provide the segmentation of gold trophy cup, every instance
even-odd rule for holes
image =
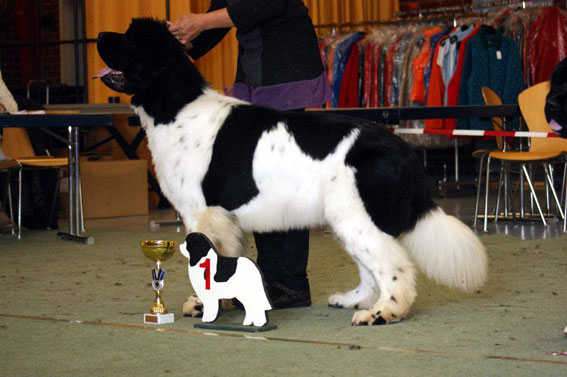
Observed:
[[[156,262],[156,269],[152,270],[153,281],[152,286],[155,291],[155,299],[153,304],[150,309],[150,313],[144,314],[144,323],[151,324],[159,324],[174,323],[174,313],[169,313],[161,297],[161,291],[164,285],[164,277],[166,271],[161,268],[161,264],[172,256],[177,248],[177,244],[175,241],[161,240],[150,240],[148,241],[141,241],[140,245],[145,256],[149,259]]]

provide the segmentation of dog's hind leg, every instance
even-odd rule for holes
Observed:
[[[407,315],[416,295],[415,284],[415,268],[409,257],[408,253],[396,239],[380,230],[373,222],[366,210],[357,190],[353,170],[346,168],[338,172],[332,184],[328,186],[325,195],[325,217],[337,236],[342,242],[347,252],[364,268],[369,271],[380,291],[380,297],[369,310],[361,310],[354,314],[352,325],[382,324],[400,320]]]
[[[338,292],[330,296],[328,300],[328,305],[332,307],[358,309],[368,309],[376,302],[379,296],[379,290],[376,285],[375,280],[370,270],[367,269],[358,259],[353,256],[353,259],[358,266],[360,278],[360,282],[358,286],[352,290],[346,293]]]
[[[405,249],[392,237],[380,231],[372,224],[371,229],[358,235],[352,230],[336,228],[337,235],[343,240],[346,250],[360,263],[363,271],[367,269],[375,282],[380,294],[378,300],[372,304],[368,303],[369,299],[377,296],[375,291],[359,304],[359,308],[370,308],[366,310],[361,310],[355,313],[352,321],[353,325],[383,324],[399,321],[407,315],[416,295],[415,284],[415,269]]]
[[[352,320],[352,325],[376,325],[399,321],[407,315],[416,297],[415,282],[415,269],[406,251],[397,240],[386,234],[380,232],[374,245],[368,247],[360,245],[354,251],[369,267],[380,290],[380,298],[367,310],[361,310],[355,313]]]

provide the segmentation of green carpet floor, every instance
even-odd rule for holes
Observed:
[[[330,236],[320,232],[312,233],[309,267],[313,307],[270,311],[270,323],[278,326],[277,330],[259,334],[198,330],[192,326],[201,320],[181,317],[182,302],[192,291],[187,275],[186,260],[178,251],[164,266],[167,271],[163,298],[170,311],[175,313],[176,323],[160,326],[144,326],[142,317],[153,301],[153,290],[150,286],[152,263],[143,256],[138,245],[140,240],[165,238],[183,241],[184,235],[161,237],[159,232],[146,233],[94,230],[88,233],[95,238],[94,246],[56,240],[55,232],[26,232],[20,242],[5,234],[0,235],[0,376],[328,376],[398,375],[406,376],[567,376],[567,357],[550,354],[567,348],[567,339],[561,334],[567,322],[567,243],[565,238],[525,241],[505,236],[488,236],[481,238],[489,251],[490,263],[489,283],[479,292],[470,296],[441,287],[421,276],[418,280],[418,296],[409,316],[401,323],[385,326],[351,327],[352,310],[328,308],[327,295],[351,289],[359,282],[356,267]],[[236,324],[242,323],[244,312],[237,310],[222,312],[217,322]],[[255,249],[251,243],[248,255],[255,256]]]

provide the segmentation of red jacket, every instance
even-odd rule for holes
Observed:
[[[549,7],[542,11],[541,15],[536,18],[529,28],[528,47],[529,70],[528,74],[530,86],[550,79],[552,73],[555,67],[561,60],[567,56],[567,20],[557,7]]]

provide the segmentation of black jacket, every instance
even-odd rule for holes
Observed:
[[[239,48],[237,72],[235,82],[242,83],[255,87],[259,87],[316,78],[322,74],[323,68],[318,48],[317,38],[307,9],[301,0],[212,0],[208,12],[226,7],[231,18],[237,29],[236,36],[239,42]],[[229,30],[228,28],[207,30],[192,41],[193,47],[188,53],[192,58],[197,59],[206,53],[222,40]]]

